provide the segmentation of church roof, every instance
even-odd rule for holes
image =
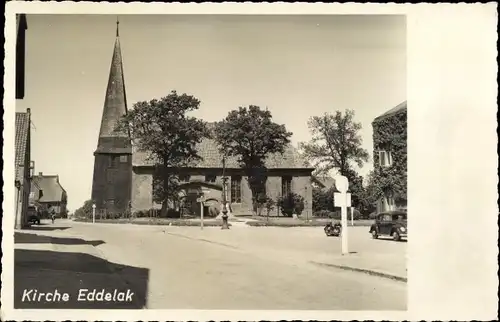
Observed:
[[[98,150],[100,152],[110,152],[114,148],[122,149],[126,147],[122,145],[127,141],[119,140],[113,140],[116,138],[128,138],[128,133],[115,131],[117,125],[122,116],[127,113],[127,104],[124,77],[121,49],[119,36],[118,23],[117,23],[116,37],[111,64],[105,99],[102,116],[99,135]]]
[[[30,114],[29,110],[26,112],[16,112],[15,117],[15,167],[16,175],[15,177],[17,181],[22,181],[23,173],[20,168],[24,166],[28,145],[30,122]]]
[[[298,151],[292,145],[288,145],[284,153],[283,154],[277,153],[269,155],[266,159],[266,167],[270,169],[312,169],[305,161]],[[206,138],[197,145],[197,150],[202,159],[199,161],[192,164],[191,167],[198,168],[222,168],[222,154],[219,152],[217,142],[213,139]],[[149,153],[143,151],[139,151],[135,145],[133,148],[133,157],[132,161],[134,166],[153,166],[156,162],[151,158]],[[236,157],[228,157],[226,160],[226,168],[240,168]]]

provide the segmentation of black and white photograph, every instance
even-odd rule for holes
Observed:
[[[146,14],[117,12],[95,13],[46,13],[16,12],[15,68],[12,87],[15,92],[14,163],[11,221],[13,240],[13,310],[54,310],[105,310],[177,310],[395,311],[402,315],[409,310],[409,244],[421,242],[419,236],[413,237],[412,219],[422,214],[411,207],[422,199],[411,199],[408,186],[409,122],[414,106],[408,98],[408,21],[406,13],[350,14],[217,14]]]

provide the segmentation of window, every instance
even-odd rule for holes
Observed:
[[[108,167],[111,168],[115,168],[117,164],[117,156],[113,155],[110,155],[108,161]]]
[[[231,203],[241,203],[241,177],[239,176],[232,176],[231,179],[231,199],[230,197]]]
[[[379,165],[383,167],[387,167],[392,165],[392,153],[389,151],[379,151]]]
[[[190,176],[188,175],[179,175],[179,181],[182,182],[189,182],[190,180]]]
[[[216,176],[214,175],[206,175],[205,177],[205,181],[208,182],[215,183],[216,181]]]
[[[392,221],[392,216],[390,215],[384,215],[383,220],[384,221]]]
[[[292,191],[292,177],[286,176],[288,177],[282,177],[282,196],[288,196]]]
[[[126,155],[121,155],[120,158],[120,163],[126,163],[128,160],[128,156]]]

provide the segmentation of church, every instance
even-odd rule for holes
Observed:
[[[154,186],[155,165],[146,151],[139,151],[133,144],[128,131],[118,132],[114,130],[120,119],[127,111],[127,103],[119,31],[119,23],[117,22],[116,36],[113,52],[97,145],[94,155],[94,166],[92,188],[92,199],[96,206],[96,211],[111,213],[120,213],[144,211],[154,208],[161,208],[161,204],[155,203],[153,196]],[[228,157],[223,167],[223,160],[216,143],[213,139],[204,139],[196,148],[202,160],[188,167],[177,169],[181,189],[180,193],[185,201],[185,206],[189,212],[196,216],[201,213],[200,204],[196,201],[203,192],[206,208],[212,204],[221,205],[225,191],[232,215],[249,215],[252,210],[252,194],[242,168],[238,164],[236,158]],[[289,145],[284,154],[269,155],[266,160],[267,173],[266,192],[268,197],[276,199],[291,192],[301,195],[305,201],[304,215],[312,216],[312,196],[311,174],[314,169],[307,165],[295,148]],[[226,189],[223,189],[224,176],[226,180]]]

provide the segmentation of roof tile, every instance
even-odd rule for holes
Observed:
[[[29,113],[21,112],[16,112],[15,119],[15,162],[16,180],[22,180],[23,173],[20,171],[20,167],[24,166],[24,159],[26,155],[26,151],[27,147],[30,122]]]

